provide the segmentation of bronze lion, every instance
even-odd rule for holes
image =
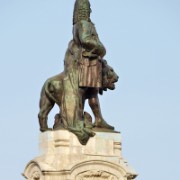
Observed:
[[[79,88],[84,92],[83,95],[83,106],[86,99],[88,99],[89,103],[95,118],[94,127],[104,128],[108,127],[108,129],[113,129],[115,128],[111,126],[106,123],[102,116],[98,97],[98,94],[101,94],[108,89],[113,90],[115,89],[115,84],[118,80],[118,76],[114,71],[112,67],[107,64],[106,60],[102,60],[102,73],[103,85],[102,89],[96,88]],[[61,107],[62,97],[63,84],[64,72],[61,73],[46,80],[42,88],[41,93],[40,102],[39,104],[40,110],[38,115],[40,127],[40,131],[44,132],[45,131],[49,130],[52,128],[48,128],[47,122],[49,113],[55,104],[56,104],[60,107]],[[60,124],[60,118],[60,113],[55,116],[55,120],[54,129],[57,129]],[[87,119],[91,119],[89,114],[85,112],[84,115],[85,115]]]

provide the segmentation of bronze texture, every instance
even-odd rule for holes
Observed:
[[[55,130],[64,128],[76,134],[81,144],[85,145],[89,139],[89,138],[94,136],[93,128],[97,128],[114,130],[114,127],[108,124],[104,119],[101,113],[100,105],[98,97],[98,94],[101,94],[108,89],[113,90],[115,89],[115,84],[118,80],[118,77],[113,68],[108,65],[106,60],[103,59],[106,53],[106,49],[99,39],[99,38],[94,25],[90,19],[91,8],[88,0],[76,0],[74,9],[73,24],[73,39],[69,43],[65,56],[64,63],[64,71],[57,75],[48,79],[45,83],[41,91],[40,106],[40,111],[38,115],[40,127],[40,131],[45,132],[43,131],[52,130],[48,126],[47,122],[49,113],[56,103],[59,107],[60,111],[55,116],[55,122],[53,128]],[[87,98],[95,118],[95,122],[93,124],[91,115],[84,111],[84,105]]]

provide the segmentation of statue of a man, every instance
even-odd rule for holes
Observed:
[[[86,87],[101,88],[102,86],[102,62],[101,62],[103,57],[106,53],[105,47],[104,46],[100,41],[94,25],[91,21],[90,16],[91,11],[90,4],[88,0],[76,0],[74,9],[73,24],[73,39],[77,46],[78,46],[80,55],[78,62],[79,62],[79,87]]]
[[[40,102],[40,111],[38,116],[40,124],[40,128],[42,132],[48,130],[47,120],[47,116],[49,112],[53,107],[55,102],[60,108],[60,112],[55,118],[55,123],[54,128],[62,127],[76,134],[79,140],[82,144],[86,144],[89,138],[95,135],[95,134],[92,130],[93,127],[109,129],[114,130],[114,127],[110,125],[103,119],[100,108],[98,97],[98,93],[103,91],[105,87],[109,89],[114,89],[114,84],[118,79],[114,73],[114,76],[109,75],[113,72],[107,74],[109,79],[112,79],[107,82],[112,85],[107,85],[105,73],[103,73],[107,71],[104,69],[109,69],[107,63],[103,58],[106,53],[105,47],[100,41],[94,25],[91,21],[90,16],[91,10],[89,0],[76,0],[74,8],[73,23],[73,38],[70,42],[67,49],[65,56],[64,63],[64,70],[62,73],[47,80],[42,90]],[[84,105],[87,98],[96,120],[92,126],[92,117],[86,112],[84,112]]]
[[[99,91],[102,87],[103,82],[102,81],[102,60],[105,54],[106,54],[106,50],[104,46],[99,39],[99,38],[94,25],[91,21],[90,16],[91,10],[89,0],[76,0],[74,8],[73,23],[73,40],[69,43],[69,47],[66,54],[65,61],[65,71],[71,82],[72,87],[78,96],[78,100],[75,102],[74,107],[78,110],[80,119],[83,118],[84,109],[84,105],[85,99],[88,99],[90,105],[92,109],[94,114],[97,115],[94,123],[95,127],[98,127],[110,129],[114,129],[115,128],[106,123],[101,114],[98,100],[97,95]],[[77,117],[73,119],[78,119]]]

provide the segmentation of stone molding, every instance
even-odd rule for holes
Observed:
[[[95,137],[91,138],[86,146],[82,146],[79,142],[74,134],[68,131],[64,130],[57,131],[51,131],[40,134],[40,155],[33,160],[28,163],[23,174],[26,179],[31,180],[91,180],[130,180],[134,179],[137,175],[135,171],[129,166],[122,156],[121,147],[121,137],[120,133],[116,133],[110,132],[106,133],[102,132],[97,132]]]
[[[119,178],[114,175],[108,172],[107,172],[100,170],[88,170],[90,171],[83,172],[77,175],[76,180],[87,180],[91,179],[98,180],[107,180],[105,179],[110,180],[119,180],[117,179]]]

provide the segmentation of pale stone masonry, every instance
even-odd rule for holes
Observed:
[[[56,131],[51,131],[45,132],[40,134],[40,155],[28,163],[25,169],[23,174],[26,179],[31,180],[132,180],[137,176],[135,171],[129,166],[122,156],[121,137],[121,133],[111,132],[96,132],[96,136],[92,138],[91,137],[86,146],[81,145],[78,140],[76,136],[72,133],[66,130],[60,130]]]

